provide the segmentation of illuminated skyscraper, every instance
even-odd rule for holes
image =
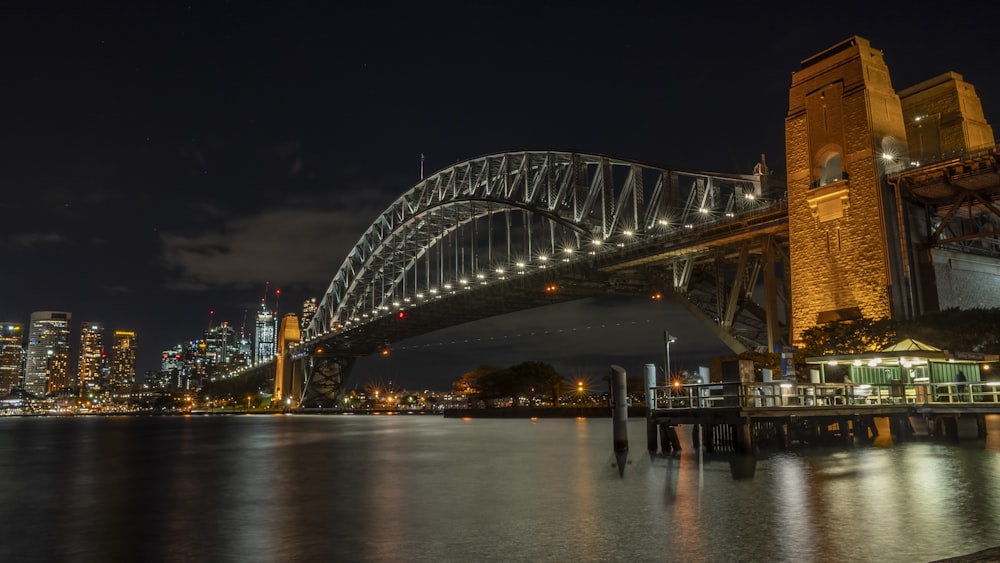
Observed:
[[[116,330],[113,335],[112,354],[109,388],[114,393],[127,393],[135,383],[135,365],[137,344],[135,331]]]
[[[228,322],[223,322],[219,325],[208,329],[204,335],[205,349],[204,353],[205,357],[207,374],[213,377],[225,372],[229,369],[238,350],[237,340],[235,330]]]
[[[163,351],[161,365],[161,387],[168,390],[176,390],[185,388],[186,374],[188,370],[186,366],[184,344],[179,344],[174,347]]]
[[[276,349],[276,341],[278,321],[276,313],[266,309],[262,302],[262,306],[257,316],[256,322],[255,341],[255,348],[254,361],[257,363],[273,360]]]
[[[69,369],[70,331],[71,313],[54,311],[32,312],[27,351],[24,380],[24,390],[37,395],[44,395],[53,385],[57,389],[70,383]]]
[[[20,387],[20,380],[24,355],[24,337],[22,327],[19,323],[3,323],[0,327],[0,396],[6,395],[12,390]]]
[[[80,393],[83,397],[87,392],[96,390],[100,383],[100,371],[104,350],[103,340],[104,336],[104,326],[100,323],[82,323],[80,337],[80,348],[77,372],[77,381],[80,387]]]
[[[302,314],[300,320],[300,328],[304,331],[310,324],[318,309],[317,299],[313,297],[304,302],[302,310]]]

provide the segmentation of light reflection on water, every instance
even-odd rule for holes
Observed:
[[[622,478],[615,467],[610,419],[465,420],[426,416],[292,416],[13,418],[0,420],[0,561],[512,561],[929,561],[1000,545],[1000,418],[990,417],[988,439],[961,443],[913,442],[885,447],[796,450],[750,458],[695,453],[686,430],[681,432],[684,449],[679,456],[651,458],[645,451],[645,420],[630,419],[630,460]]]

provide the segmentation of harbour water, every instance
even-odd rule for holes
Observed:
[[[614,465],[611,419],[451,419],[430,415],[336,416],[310,415],[0,418],[0,561],[758,561],[931,561],[1000,546],[1000,418],[988,419],[988,439],[958,443],[926,441],[790,451],[740,458],[696,453],[685,430],[680,455],[650,457],[645,450],[645,420],[629,419],[629,459],[622,477]]]

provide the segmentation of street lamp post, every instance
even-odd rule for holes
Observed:
[[[676,337],[669,334],[669,331],[664,330],[665,363],[665,370],[666,384],[671,385],[670,356],[670,343],[677,341]]]

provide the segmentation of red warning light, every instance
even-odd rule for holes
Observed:
[[[406,311],[401,310],[396,313],[397,320],[398,319],[406,319],[407,315]]]

